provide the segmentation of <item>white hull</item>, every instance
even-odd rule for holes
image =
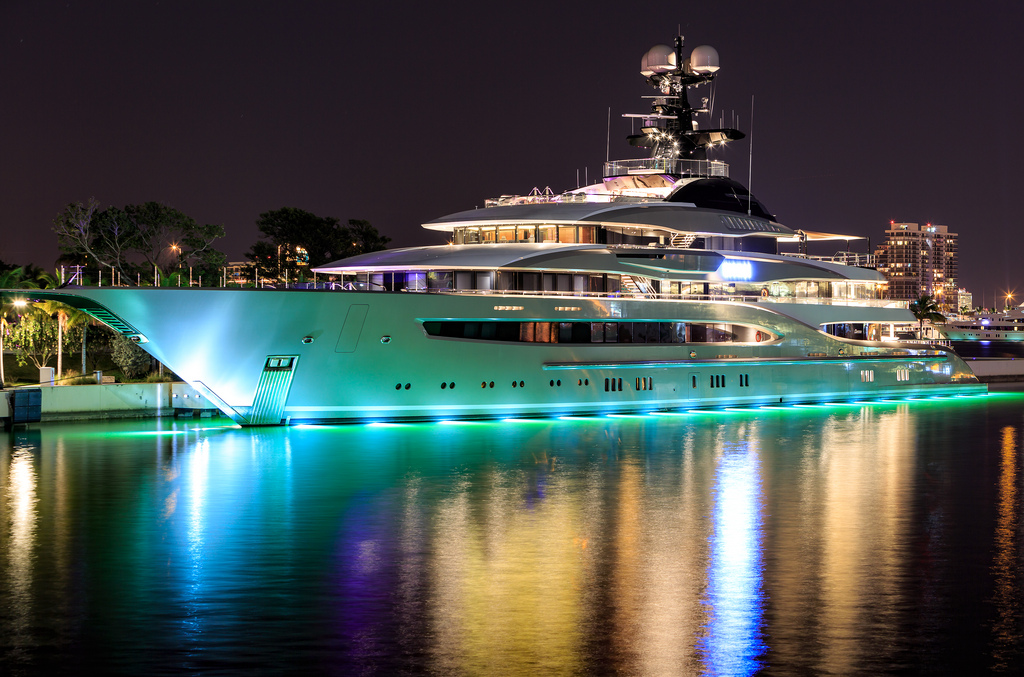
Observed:
[[[562,296],[211,289],[202,290],[110,288],[33,293],[36,297],[57,299],[91,312],[127,335],[140,335],[144,349],[188,382],[205,391],[223,412],[242,424],[535,416],[646,411],[681,408],[777,404],[933,394],[953,395],[985,392],[964,363],[954,354],[940,350],[844,340],[825,334],[782,313],[784,304],[734,303]],[[467,320],[502,321],[675,321],[736,323],[760,327],[779,337],[767,343],[586,344],[472,340],[427,335],[423,321]]]

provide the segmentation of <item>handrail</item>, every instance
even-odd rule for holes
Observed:
[[[633,159],[612,161],[604,163],[604,177],[611,177],[654,172],[709,177],[729,177],[729,165],[725,162],[709,160],[697,160],[674,158],[639,158]]]
[[[793,303],[815,305],[892,308],[907,309],[908,301],[889,299],[855,299],[778,297],[742,294],[685,294],[659,293],[651,291],[635,293],[627,290],[615,292],[527,290],[436,289],[403,289],[404,293],[424,293],[492,296],[496,297],[509,296],[521,297],[528,296],[580,298],[629,298],[655,300],[671,300],[749,303]]]

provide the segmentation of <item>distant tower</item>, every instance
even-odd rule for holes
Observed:
[[[958,312],[957,278],[958,264],[958,234],[949,232],[947,226],[892,221],[886,232],[886,240],[877,250],[879,269],[887,278],[890,299],[916,300],[923,295],[930,295],[935,299],[944,312]]]

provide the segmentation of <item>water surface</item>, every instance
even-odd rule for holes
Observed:
[[[0,436],[0,671],[13,675],[95,667],[109,674],[254,673],[369,674],[961,674],[980,671],[1015,672],[1024,667],[1022,477],[1023,394],[997,394],[986,397],[550,420],[244,429],[197,419],[47,425]]]

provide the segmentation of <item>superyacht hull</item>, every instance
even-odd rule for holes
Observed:
[[[817,402],[867,398],[971,394],[985,391],[959,357],[949,351],[844,340],[823,333],[786,313],[785,304],[604,297],[289,290],[87,288],[33,293],[33,297],[58,300],[86,311],[124,334],[135,337],[144,349],[202,392],[226,414],[242,425],[622,413],[689,408]],[[732,340],[658,343],[657,328],[686,323],[733,328]],[[610,327],[607,343],[569,341],[570,329]],[[487,335],[488,328],[515,326],[516,336]],[[467,335],[451,336],[451,326]]]

